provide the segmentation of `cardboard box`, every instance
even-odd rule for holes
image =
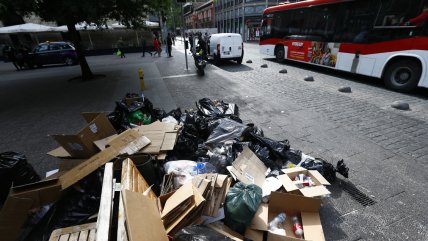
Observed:
[[[304,233],[304,240],[318,241],[325,241],[325,239],[319,215],[319,211],[321,204],[321,199],[316,198],[312,198],[286,193],[273,192],[270,197],[269,204],[262,204],[253,219],[249,227],[254,230],[264,231],[268,231],[268,223],[274,219],[278,214],[285,211],[287,217],[283,227],[286,231],[286,236],[276,235],[268,232],[268,236],[267,241],[292,241],[303,240],[295,236],[291,226],[293,226],[292,217],[296,215],[300,218]]]
[[[258,158],[256,154],[251,151],[247,146],[233,163],[231,167],[228,167],[229,172],[234,176],[240,181],[246,184],[255,184],[262,188],[264,184],[266,178],[265,174],[267,170],[267,168],[262,161]]]
[[[0,236],[2,241],[15,241],[18,237],[22,226],[26,221],[31,212],[44,205],[57,201],[61,195],[61,187],[57,179],[46,180],[26,185],[15,187],[12,189],[5,203],[0,212]]]
[[[59,143],[62,148],[56,149],[48,153],[49,154],[64,157],[64,149],[71,157],[80,158],[88,158],[92,156],[98,152],[98,150],[93,141],[95,141],[117,134],[114,128],[104,113],[81,113],[84,117],[88,124],[76,134],[64,135],[52,135],[53,138]]]
[[[286,191],[295,194],[299,194],[308,197],[318,197],[331,194],[325,186],[330,184],[318,171],[314,170],[307,170],[301,167],[293,167],[295,168],[284,169],[282,170],[285,174],[277,177],[282,183]],[[301,181],[294,181],[299,174],[303,174],[306,176],[310,176],[315,185],[316,186],[300,188],[296,185],[303,182]]]

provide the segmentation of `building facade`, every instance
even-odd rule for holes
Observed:
[[[215,15],[218,32],[225,32],[240,33],[243,37],[245,41],[258,41],[260,37],[260,27],[262,19],[262,12],[268,7],[277,5],[280,3],[291,3],[303,0],[291,0],[287,1],[271,0],[215,0],[214,7]]]

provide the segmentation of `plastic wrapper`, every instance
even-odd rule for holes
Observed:
[[[27,161],[26,156],[20,153],[14,152],[4,152],[0,154],[0,207],[2,206],[8,195],[8,194],[13,182],[13,186],[19,186],[31,183],[40,181],[41,180],[39,176],[35,171],[31,165]]]
[[[234,240],[221,234],[207,227],[199,225],[193,225],[195,226],[190,226],[183,229],[174,235],[174,241],[232,241]]]
[[[183,185],[192,180],[194,176],[201,174],[210,173],[217,173],[216,167],[209,163],[205,162],[197,162],[185,160],[178,160],[176,161],[170,161],[164,164],[165,173],[170,174],[174,174],[174,186],[179,187]]]
[[[163,117],[162,122],[167,123],[171,123],[178,124],[178,122],[175,118],[171,116],[168,116],[164,118]]]
[[[230,228],[235,231],[241,234],[244,234],[246,226],[250,224],[261,203],[262,199],[262,189],[256,185],[251,184],[246,186],[244,183],[238,182],[229,191],[226,196],[225,203],[225,219],[224,223]]]
[[[348,178],[349,174],[349,168],[344,164],[344,160],[342,160],[338,162],[336,167],[335,167],[330,163],[322,159],[316,158],[315,160],[311,159],[307,159],[303,162],[302,162],[300,166],[309,170],[317,170],[325,179],[331,183],[333,183],[336,179],[336,172],[337,172],[346,178]]]
[[[208,138],[205,143],[208,144],[214,144],[223,143],[227,141],[238,140],[239,140],[241,136],[243,131],[247,128],[246,126],[233,120],[225,118],[223,118],[216,121],[218,124],[212,132]]]

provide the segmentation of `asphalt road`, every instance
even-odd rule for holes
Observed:
[[[342,178],[330,187],[331,197],[324,199],[321,214],[326,240],[428,240],[426,206],[427,195],[428,135],[428,90],[421,89],[412,94],[402,94],[385,89],[379,80],[290,62],[279,64],[260,55],[256,44],[245,44],[245,62],[241,65],[228,61],[218,67],[209,65],[203,78],[198,76],[189,56],[189,70],[185,70],[184,51],[178,43],[173,52],[173,58],[147,56],[142,59],[139,54],[129,54],[125,60],[112,56],[99,56],[87,58],[93,71],[107,76],[86,83],[69,79],[80,74],[78,66],[66,67],[51,67],[18,72],[8,63],[0,63],[0,151],[10,150],[24,153],[42,176],[47,170],[56,169],[59,161],[44,154],[57,146],[49,134],[76,133],[84,124],[79,112],[113,110],[115,102],[127,92],[139,91],[137,67],[143,67],[146,77],[146,94],[156,106],[169,110],[178,106],[183,109],[195,108],[194,102],[203,97],[221,99],[238,104],[243,122],[252,122],[264,129],[266,136],[279,140],[288,139],[293,147],[313,156],[323,158],[334,163],[343,158],[350,169],[350,178],[346,180]],[[410,103],[411,111],[400,111],[389,107],[396,99]],[[342,86],[352,87],[352,93],[341,93],[336,90]],[[306,82],[302,79],[307,75],[314,76],[315,82]],[[277,73],[282,69],[288,69],[288,74]],[[269,68],[261,68],[261,64],[267,64]],[[244,63],[251,58],[252,64]]]

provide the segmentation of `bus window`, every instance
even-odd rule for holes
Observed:
[[[380,1],[372,0],[360,0],[362,1],[348,2],[350,3],[341,4],[336,11],[337,12],[335,32],[333,40],[336,42],[352,42],[363,43],[368,41],[368,35],[369,31],[373,28],[375,20],[379,10]]]
[[[320,6],[309,8],[307,13],[306,13],[308,17],[305,21],[303,30],[303,34],[310,36],[317,37],[325,41],[330,41],[333,36],[335,28],[336,22],[336,15],[335,10],[338,7],[334,6]]]
[[[415,0],[411,1],[407,0],[383,0],[382,4],[376,23],[377,27],[404,26],[408,25],[415,26],[410,20],[415,22],[419,22],[421,20],[414,20],[414,18],[418,16],[421,12],[423,1],[421,0]]]
[[[423,4],[422,10],[414,17],[408,20],[406,23],[407,26],[414,26],[418,27],[425,26],[423,25],[427,22],[428,16],[428,0],[426,0]]]

